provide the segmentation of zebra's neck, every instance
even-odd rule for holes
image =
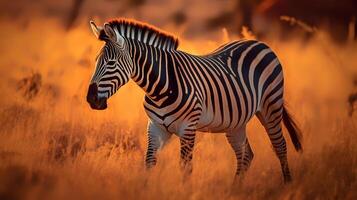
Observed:
[[[133,72],[131,78],[146,92],[146,96],[155,101],[162,101],[164,97],[172,94],[172,90],[174,90],[177,86],[174,81],[174,77],[176,73],[174,67],[174,60],[169,56],[177,51],[173,50],[169,51],[157,48],[139,41],[133,40],[128,40],[129,47],[131,56],[133,60],[134,66]]]

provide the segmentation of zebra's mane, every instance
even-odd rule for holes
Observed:
[[[159,29],[151,25],[131,19],[120,18],[118,19],[113,19],[108,22],[110,26],[114,29],[118,30],[119,34],[124,37],[130,39],[137,40],[161,49],[168,50],[173,50],[177,49],[179,42],[176,36],[173,35]],[[98,38],[104,40],[105,33],[101,33],[102,37]]]

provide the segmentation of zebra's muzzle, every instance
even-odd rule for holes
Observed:
[[[103,97],[98,97],[98,88],[96,84],[94,83],[92,83],[89,87],[87,97],[87,102],[91,105],[89,106],[93,109],[99,110],[103,110],[107,108],[107,98]]]

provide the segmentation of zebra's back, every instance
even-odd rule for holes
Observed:
[[[228,43],[219,48],[211,54],[204,56],[201,62],[206,63],[205,75],[207,76],[206,81],[201,81],[204,86],[203,92],[202,113],[201,117],[197,125],[198,130],[204,131],[219,132],[227,131],[236,129],[244,125],[253,117],[256,112],[261,111],[268,112],[269,108],[272,104],[267,98],[277,102],[273,104],[282,104],[283,86],[283,77],[281,65],[277,57],[266,44],[252,40],[245,40]]]

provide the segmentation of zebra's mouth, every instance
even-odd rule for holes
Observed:
[[[97,110],[103,110],[107,108],[107,99],[105,98],[100,98],[95,101],[89,102],[91,108]]]
[[[94,82],[94,84],[91,84],[88,90],[87,98],[87,102],[89,103],[91,108],[97,110],[103,110],[107,108],[107,98],[105,97],[98,97],[98,91],[97,86]]]

